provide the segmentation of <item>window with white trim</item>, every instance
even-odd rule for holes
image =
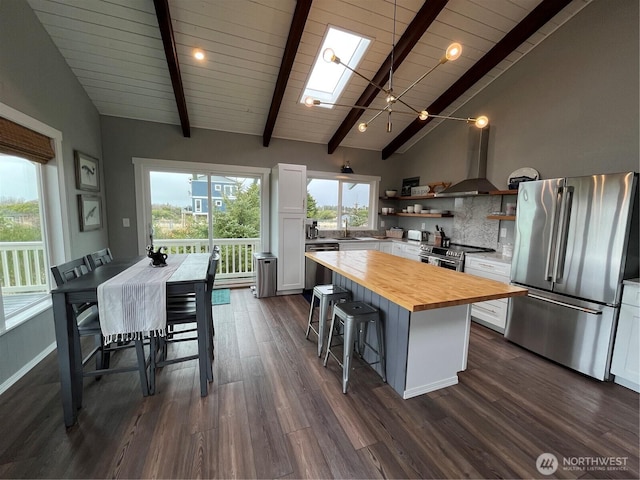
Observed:
[[[30,245],[24,245],[29,254],[13,252],[3,260],[6,269],[0,274],[0,334],[29,320],[51,306],[51,296],[47,293],[51,285],[50,266],[63,262],[70,258],[70,222],[65,183],[64,163],[58,153],[62,151],[62,132],[0,102],[0,152],[5,156],[0,159],[0,163],[6,167],[7,157],[19,158],[19,163],[29,170],[26,177],[22,176],[20,182],[27,182],[37,189],[38,211],[44,253],[35,255]],[[10,189],[19,181],[14,179],[14,164],[9,174],[0,169],[0,197],[18,196]],[[37,223],[26,214],[12,214],[5,217],[13,217],[12,222]],[[33,295],[30,301],[16,309],[12,296]],[[30,186],[19,192],[26,203],[32,196]],[[14,263],[20,267],[21,281],[17,282],[15,273],[11,273]],[[7,276],[10,280],[5,280],[5,272],[9,272]],[[2,182],[5,178],[10,184]],[[8,242],[2,242],[6,248]],[[24,266],[25,260],[30,266]]]
[[[346,220],[349,230],[373,230],[377,229],[378,189],[379,177],[348,175],[350,176],[332,174],[323,172],[315,172],[307,171],[307,193],[308,197],[307,216],[318,221],[318,230],[338,230],[344,228]]]
[[[49,297],[49,273],[46,238],[43,232],[43,218],[41,168],[40,164],[18,157],[0,153],[0,328],[0,332],[15,325],[21,313],[30,308],[35,304]]]
[[[227,197],[234,198],[236,195],[238,190],[238,186],[237,185],[233,185],[227,184],[228,185],[224,185],[224,193]]]

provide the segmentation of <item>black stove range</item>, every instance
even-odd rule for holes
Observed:
[[[432,245],[421,245],[419,254],[422,262],[441,267],[457,271],[462,271],[464,264],[464,258],[466,254],[471,253],[494,252],[495,249],[452,243],[447,247],[440,247]]]

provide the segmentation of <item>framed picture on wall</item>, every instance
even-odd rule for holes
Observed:
[[[412,178],[407,178],[403,179],[402,184],[401,196],[411,196],[411,188],[419,186],[420,178],[421,177],[410,177]]]
[[[80,231],[87,231],[102,229],[102,218],[101,197],[94,195],[78,195],[78,204],[80,223]]]
[[[92,157],[76,150],[74,151],[76,176],[76,187],[80,190],[99,192],[100,188],[99,168],[98,159]]]

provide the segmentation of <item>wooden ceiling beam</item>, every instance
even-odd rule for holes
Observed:
[[[396,71],[441,11],[447,5],[448,0],[427,0],[407,27],[404,33],[395,46],[393,54],[393,70]],[[332,154],[363,114],[364,110],[357,108],[352,108],[328,143],[328,153]],[[392,56],[391,51],[371,81],[382,87],[388,78],[391,66]],[[355,104],[367,108],[381,91],[369,83]]]
[[[176,46],[169,9],[168,0],[154,0],[154,4],[159,27],[174,93],[182,129],[184,137],[190,137],[190,124],[187,109],[186,101],[181,76]]]
[[[313,0],[297,0],[291,25],[280,67],[263,135],[263,146],[268,147],[271,139],[279,111],[297,51],[311,6]]]
[[[542,0],[538,6],[533,10],[507,34],[488,52],[448,89],[430,105],[426,109],[430,114],[438,115],[499,63],[510,54],[529,37],[537,31],[573,0]],[[410,124],[382,150],[382,160],[387,159],[434,118],[429,118],[425,121],[416,119]]]

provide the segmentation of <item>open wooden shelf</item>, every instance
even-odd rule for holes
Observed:
[[[384,200],[419,200],[430,199],[435,198],[435,194],[431,193],[430,193],[426,195],[416,196],[400,196],[388,197],[384,196],[380,198]]]
[[[418,214],[412,213],[404,213],[400,212],[402,213],[388,214],[387,215],[381,214],[384,216],[389,216],[412,217],[419,217],[434,218],[453,217],[453,214],[449,213],[450,214],[438,214],[422,213]]]
[[[455,196],[449,197],[437,197],[437,195],[433,193],[429,193],[429,194],[417,196],[396,196],[392,197],[382,196],[378,197],[382,200],[423,200],[437,198],[455,198]],[[514,195],[514,196],[518,194],[518,190],[498,190],[489,192],[489,195]]]
[[[513,221],[517,220],[515,215],[490,215],[486,217],[488,218],[486,219],[497,220],[504,220]]]

